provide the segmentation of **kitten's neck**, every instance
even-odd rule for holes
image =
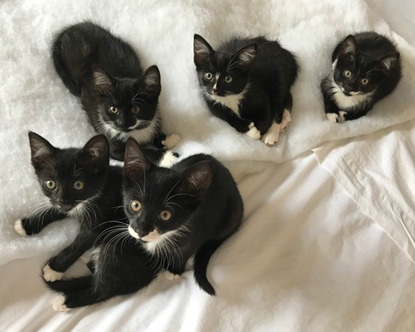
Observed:
[[[205,96],[215,103],[218,103],[230,109],[239,117],[240,117],[240,112],[242,108],[242,103],[245,98],[250,86],[249,82],[243,90],[243,91],[238,94],[234,94],[226,96],[221,96],[213,95],[209,94],[206,90],[204,92]]]

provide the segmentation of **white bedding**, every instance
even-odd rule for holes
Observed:
[[[415,59],[413,30],[415,19],[413,2],[403,0],[395,1],[396,9],[387,0],[353,1],[267,1],[258,6],[247,1],[227,2],[204,1],[159,3],[124,0],[106,5],[96,2],[59,1],[59,5],[44,0],[14,2],[9,0],[0,3],[0,19],[2,23],[0,59],[1,88],[0,159],[0,216],[0,331],[238,331],[412,331],[415,324],[413,310],[415,303],[414,195],[415,121],[373,133],[373,131],[415,118]],[[167,132],[178,132],[184,138],[179,151],[185,155],[202,151],[210,152],[226,162],[236,176],[247,208],[243,228],[214,255],[207,273],[219,295],[212,299],[198,289],[190,272],[175,282],[160,278],[148,288],[132,296],[114,299],[102,304],[66,313],[55,313],[50,304],[55,295],[44,287],[39,275],[42,263],[70,242],[79,229],[75,221],[67,220],[50,225],[37,236],[21,239],[12,231],[12,222],[33,210],[41,194],[30,165],[27,132],[31,128],[60,146],[80,146],[93,134],[77,102],[63,87],[53,70],[49,57],[49,46],[54,30],[86,18],[92,18],[132,43],[140,53],[144,65],[158,64],[162,72],[163,88],[160,105]],[[302,70],[294,90],[293,122],[276,147],[271,149],[240,135],[219,120],[210,117],[199,94],[192,59],[192,35],[196,32],[215,42],[226,38],[223,29],[244,34],[269,33],[269,37],[278,37],[283,45],[297,54]],[[393,37],[404,55],[405,78],[394,95],[384,100],[368,117],[341,125],[326,122],[317,85],[329,67],[331,49],[343,35],[362,29],[373,29]],[[313,154],[305,151],[323,142],[367,133],[371,135],[320,145]],[[72,273],[87,272],[79,262]],[[296,156],[294,160],[277,165],[264,162],[288,160]],[[246,174],[260,169],[265,171],[247,176]]]

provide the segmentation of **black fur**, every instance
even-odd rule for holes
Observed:
[[[337,61],[334,69],[330,75],[321,81],[321,88],[324,98],[325,112],[330,113],[339,114],[339,112],[346,112],[343,116],[344,120],[353,120],[365,115],[371,110],[376,102],[393,92],[400,80],[401,76],[401,72],[400,55],[393,43],[385,37],[373,32],[366,32],[353,35],[349,35],[340,43],[336,47],[332,55],[332,62]],[[343,98],[353,98],[354,92],[363,98],[360,102],[350,107],[345,107],[339,104],[335,97],[339,94],[344,94]]]
[[[139,144],[154,146],[161,148],[165,135],[161,133],[157,109],[158,99],[161,90],[160,79],[160,72],[156,66],[151,66],[144,73],[138,57],[130,45],[113,35],[108,31],[90,22],[84,22],[66,28],[58,34],[53,43],[52,50],[52,57],[56,71],[72,94],[79,97],[92,125],[97,133],[105,134],[110,142],[110,149],[111,155],[114,159],[123,160],[126,140],[132,135],[139,140]],[[139,138],[138,134],[149,131],[144,137]]]
[[[160,266],[174,274],[179,275],[184,272],[187,260],[195,254],[194,270],[195,277],[200,287],[213,296],[215,291],[206,277],[206,270],[210,257],[219,246],[239,228],[243,214],[243,202],[232,176],[224,166],[211,156],[202,154],[193,155],[174,165],[169,169],[157,167],[146,159],[135,140],[131,139],[127,142],[124,170],[124,203],[125,211],[130,221],[130,233],[142,243],[144,248],[158,261]],[[157,232],[162,238],[155,250],[151,248],[157,236]]]
[[[280,46],[277,41],[270,41],[262,37],[249,39],[243,38],[234,38],[220,46],[216,52],[200,35],[194,35],[194,61],[205,100],[212,114],[226,121],[239,132],[244,133],[249,131],[252,122],[263,136],[273,123],[281,123],[284,109],[291,110],[292,106],[292,98],[290,90],[297,76],[297,66],[294,56],[288,51]],[[239,116],[223,103],[213,98],[240,94],[246,89],[245,95],[238,105]],[[219,75],[218,80],[215,75]]]

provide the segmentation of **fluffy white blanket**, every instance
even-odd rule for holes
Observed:
[[[0,19],[2,26],[0,37],[0,72],[2,80],[0,92],[2,122],[0,134],[1,165],[0,214],[3,218],[0,228],[0,264],[15,258],[37,254],[66,244],[76,234],[76,224],[66,228],[66,233],[57,232],[59,225],[53,225],[36,237],[29,239],[18,239],[11,227],[13,221],[33,210],[35,200],[41,196],[30,164],[27,131],[32,130],[42,135],[58,146],[82,146],[93,133],[78,102],[64,87],[53,68],[50,57],[50,45],[54,34],[63,27],[89,18],[131,43],[141,57],[144,66],[158,64],[162,75],[162,92],[159,105],[166,133],[178,133],[183,139],[178,149],[184,155],[207,151],[224,161],[242,161],[246,160],[283,162],[325,141],[366,134],[414,118],[415,90],[415,50],[401,37],[389,29],[388,25],[361,0],[337,1],[312,1],[304,0],[286,1],[270,0],[258,2],[247,1],[146,1],[120,0],[113,2],[63,0],[58,2],[42,0],[34,1],[28,0],[17,2],[4,0],[0,5]],[[199,33],[216,46],[232,35],[250,36],[263,35],[278,39],[283,46],[296,54],[301,70],[293,90],[294,104],[291,125],[281,137],[277,146],[271,148],[238,133],[224,122],[210,115],[200,95],[193,60],[193,33]],[[331,52],[338,41],[348,34],[365,30],[375,30],[395,40],[401,52],[404,64],[404,77],[395,93],[380,103],[367,117],[344,124],[333,124],[325,120],[319,82],[329,72]]]

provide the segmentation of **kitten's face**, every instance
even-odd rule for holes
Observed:
[[[204,198],[211,181],[211,167],[206,163],[201,163],[193,166],[182,175],[173,170],[164,168],[160,168],[150,163],[141,152],[139,147],[135,140],[129,139],[126,146],[126,150],[124,170],[124,208],[130,222],[129,233],[135,238],[143,242],[145,248],[151,250],[188,231],[187,224],[188,220]]]
[[[212,47],[200,35],[194,35],[194,60],[200,85],[204,91],[206,95],[215,98],[215,96],[224,97],[241,93],[245,88],[249,80],[249,73],[256,56],[256,44],[251,44],[243,48],[234,54],[227,54],[214,51]]]
[[[374,91],[385,78],[386,80],[391,70],[396,64],[399,57],[398,53],[389,54],[381,59],[375,59],[365,54],[360,53],[356,42],[353,36],[348,36],[342,43],[338,57],[333,66],[334,71],[333,75],[335,83],[340,87],[344,94],[348,96],[355,95],[360,95],[367,94]]]
[[[126,132],[133,130],[145,128],[149,126],[155,115],[157,107],[159,94],[161,90],[159,69],[155,66],[151,66],[144,74],[141,80],[127,78],[112,78],[99,68],[94,69],[94,82],[99,102],[99,113],[103,121],[117,131]]]
[[[29,136],[31,151],[31,160],[43,192],[49,199],[52,206],[62,212],[69,212],[86,200],[98,194],[104,183],[109,163],[109,147],[107,139],[102,135],[95,136],[81,149],[59,149],[52,146],[47,140],[30,131]]]

